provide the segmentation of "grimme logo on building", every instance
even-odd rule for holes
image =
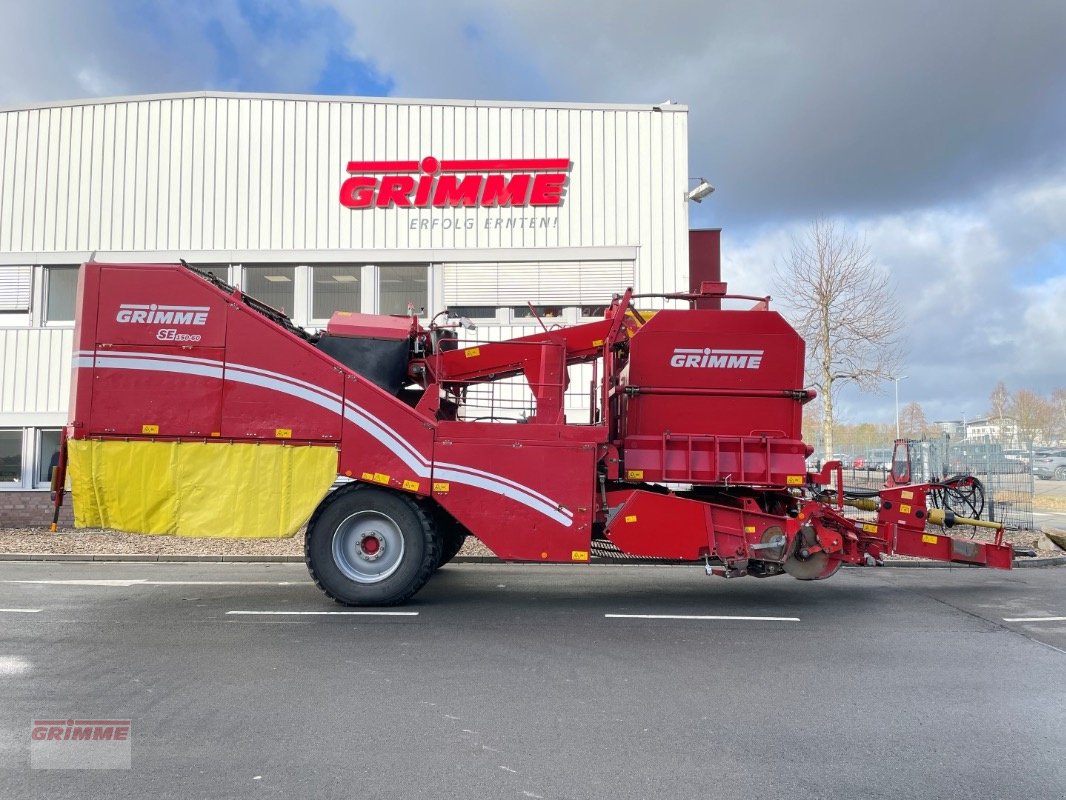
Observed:
[[[707,348],[675,348],[670,360],[671,367],[688,368],[759,369],[764,354],[763,350],[716,349]]]
[[[564,198],[570,164],[568,159],[510,159],[440,160],[428,155],[420,161],[350,161],[346,171],[352,175],[344,181],[340,190],[340,204],[352,209],[376,207],[447,208],[474,207],[560,207]]]

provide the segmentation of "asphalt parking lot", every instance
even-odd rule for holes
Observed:
[[[814,585],[786,579],[724,581],[689,567],[453,565],[444,568],[410,604],[387,613],[352,613],[321,596],[299,564],[4,563],[0,573],[0,797],[613,798],[1066,798],[1066,570],[852,569]],[[131,719],[131,770],[30,770],[30,720],[73,717]]]

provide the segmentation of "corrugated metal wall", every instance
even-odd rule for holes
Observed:
[[[0,120],[0,252],[216,250],[334,250],[371,248],[562,247],[641,246],[638,268],[642,291],[683,288],[678,274],[687,274],[687,213],[683,199],[687,178],[687,113],[677,110],[524,107],[215,96],[180,96],[2,112]],[[446,209],[345,209],[337,199],[348,160],[417,159],[427,154],[445,158],[568,157],[572,163],[566,201],[560,208]],[[547,220],[547,226],[510,226],[508,219]]]
[[[72,356],[73,330],[69,328],[50,328],[38,329],[0,328],[0,414],[61,414],[66,411],[70,389],[70,369]],[[44,419],[42,424],[62,424],[66,419]]]
[[[78,263],[91,252],[152,260],[196,251],[203,262],[246,263],[268,252],[301,251],[294,263],[360,262],[403,261],[405,251],[421,251],[412,261],[433,263],[442,280],[430,297],[459,303],[465,295],[463,270],[445,264],[470,263],[470,294],[481,287],[475,251],[488,250],[485,261],[499,271],[508,262],[545,262],[545,281],[557,283],[567,263],[589,265],[588,281],[575,274],[578,293],[543,300],[601,303],[601,285],[613,275],[645,292],[675,291],[688,287],[687,116],[685,107],[542,106],[395,100],[370,101],[196,93],[0,111],[0,270],[42,263]],[[348,160],[416,160],[428,155],[449,159],[566,157],[572,162],[564,203],[558,208],[347,209],[337,199]],[[72,330],[39,326],[42,293],[23,317],[38,326],[0,328],[0,426],[62,424],[67,401]],[[481,332],[490,340],[530,332],[527,328],[488,325]],[[23,308],[25,287],[12,277],[6,290]],[[501,306],[515,299],[496,293]],[[22,325],[11,315],[0,324]]]

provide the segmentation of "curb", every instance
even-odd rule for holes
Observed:
[[[153,563],[304,563],[304,557],[299,555],[233,555],[161,554],[72,554],[0,553],[0,561],[17,562],[130,562]],[[910,569],[937,569],[980,568],[980,565],[957,563],[890,559],[884,562],[884,567]],[[1042,558],[1014,559],[1012,568],[1025,568],[1066,566],[1066,555]],[[527,562],[508,561],[491,556],[456,556],[451,563],[470,564],[526,564]],[[676,562],[664,563],[641,561],[608,561],[592,560],[591,565],[650,566],[691,565],[697,562]]]
[[[948,562],[886,560],[883,566],[906,569],[910,568],[939,569],[973,568],[980,569],[982,565]],[[1066,556],[1055,556],[1043,558],[1036,558],[1014,559],[1012,563],[1012,569],[1060,566],[1066,565]]]

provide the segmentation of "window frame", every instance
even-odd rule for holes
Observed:
[[[276,309],[295,321],[299,319],[298,311],[302,292],[299,285],[301,281],[302,265],[291,262],[263,263],[258,263],[231,265],[231,274],[233,266],[239,267],[240,288],[242,292],[271,307]],[[292,270],[291,283],[291,295],[290,308],[279,308],[268,301],[256,296],[248,287],[249,270],[253,271],[278,269]]]
[[[433,312],[433,264],[429,262],[420,262],[408,263],[398,263],[376,264],[372,266],[374,273],[372,302],[375,314],[385,315],[389,314],[382,309],[382,293],[383,271],[400,268],[411,268],[424,270],[425,276],[425,288],[424,303],[420,312],[416,312],[419,319],[424,320],[429,319]]]
[[[9,427],[5,426],[0,428],[0,433],[17,432],[20,437],[18,453],[19,455],[17,480],[13,481],[0,480],[0,491],[18,491],[25,490],[26,486],[27,469],[26,468],[27,431],[26,427],[14,426]]]
[[[76,265],[58,264],[43,265],[42,284],[42,289],[40,297],[41,304],[39,317],[42,327],[61,328],[74,327],[77,310],[77,286],[80,267]],[[52,285],[52,273],[59,270],[70,271],[74,272],[74,281],[73,302],[69,319],[52,319],[49,313],[49,301]]]
[[[372,266],[367,264],[331,262],[319,262],[306,265],[307,285],[306,320],[309,327],[325,328],[331,317],[319,317],[314,315],[314,304],[315,296],[314,273],[317,268],[344,267],[349,267],[360,270],[359,282],[360,290],[360,307],[354,310],[360,313],[374,313],[368,309],[368,295],[373,299],[373,288],[376,284]]]
[[[45,452],[43,446],[43,434],[50,433],[54,433],[59,434],[59,440],[57,446],[62,440],[62,427],[43,427],[34,429],[34,451],[32,463],[32,479],[31,484],[33,489],[51,489],[51,481],[50,477],[46,480],[40,480],[40,468]],[[48,455],[50,460],[51,454]]]

